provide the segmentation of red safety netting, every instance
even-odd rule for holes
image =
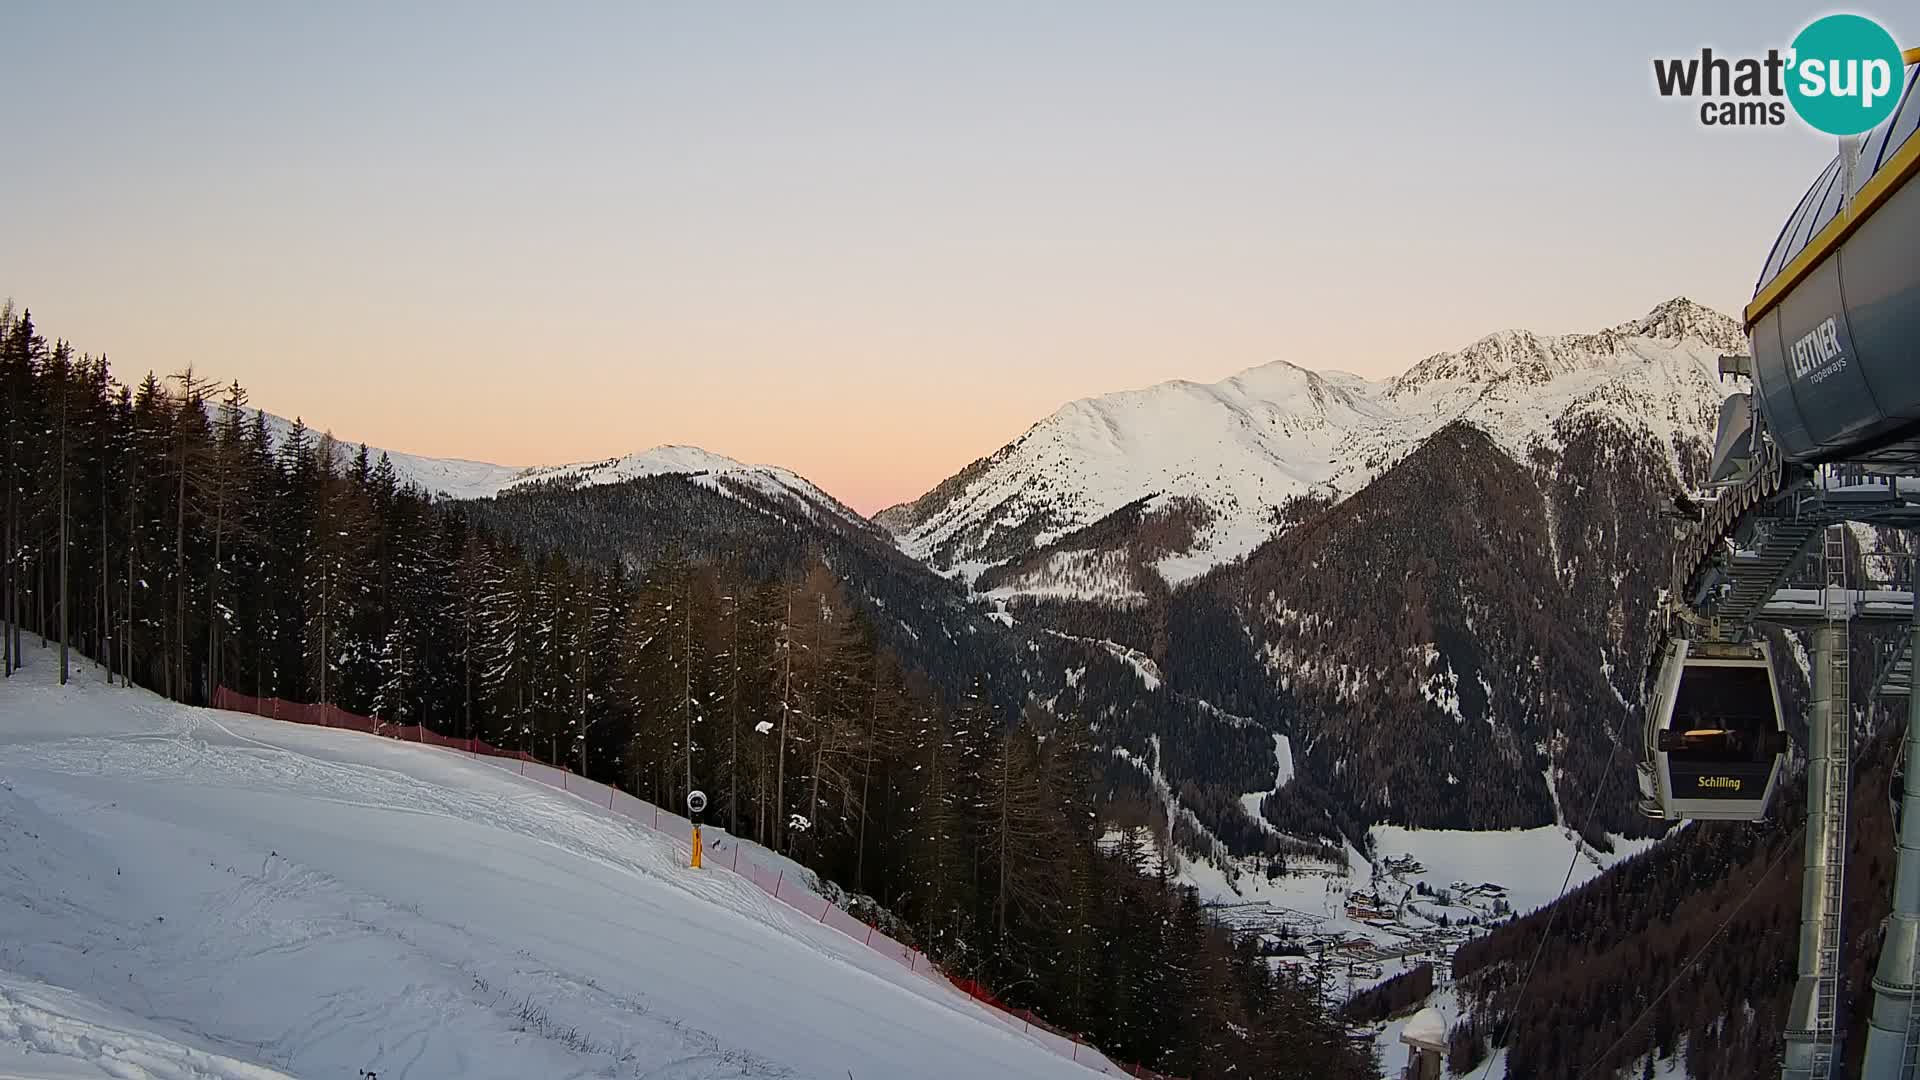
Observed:
[[[924,955],[822,897],[779,865],[769,869],[723,831],[715,829],[714,842],[703,859],[703,866],[738,874],[778,901],[850,937],[916,973],[964,993],[992,1009],[1000,1021],[1016,1026],[1051,1051],[1102,1073],[1154,1080],[1173,1080],[1138,1065],[1116,1065],[1080,1039],[1041,1020],[1029,1010],[1011,1008],[975,980],[950,977]],[[397,725],[354,714],[332,705],[298,703],[272,697],[254,697],[219,686],[213,696],[213,707],[296,723],[345,729],[512,762],[501,767],[606,808],[691,848],[692,821],[627,793],[537,760],[525,751],[503,750],[476,739],[460,739],[437,734],[420,725]]]

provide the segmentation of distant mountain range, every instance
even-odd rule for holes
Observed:
[[[1636,702],[1630,679],[1650,647],[1646,622],[1672,538],[1656,513],[1662,499],[1702,471],[1718,405],[1717,356],[1745,350],[1737,322],[1682,298],[1599,332],[1553,335],[1503,330],[1379,381],[1276,361],[1214,384],[1175,382],[1072,402],[915,500],[864,519],[801,476],[688,447],[666,447],[604,461],[522,468],[390,454],[399,476],[452,499],[474,499],[481,516],[538,543],[643,566],[664,551],[754,557],[787,566],[811,549],[836,566],[887,638],[949,692],[984,674],[1004,709],[1081,710],[1114,754],[1106,779],[1110,801],[1142,810],[1190,853],[1242,873],[1269,859],[1338,851],[1342,837],[1363,846],[1370,823],[1492,829],[1571,821],[1613,769],[1621,772],[1590,837],[1647,830],[1628,808]],[[1287,737],[1294,775],[1278,777],[1274,736]]]
[[[1491,334],[1462,350],[1429,356],[1398,376],[1374,382],[1339,371],[1315,371],[1283,361],[1255,367],[1214,385],[1179,381],[1072,402],[916,500],[877,514],[910,553],[976,580],[993,567],[1009,570],[988,578],[997,594],[1127,599],[1154,585],[1133,571],[1144,567],[1164,585],[1177,585],[1251,552],[1275,533],[1280,510],[1296,498],[1332,502],[1356,493],[1446,424],[1463,420],[1482,429],[1517,462],[1554,443],[1556,428],[1574,417],[1597,415],[1641,432],[1673,454],[1677,439],[1710,430],[1722,392],[1716,382],[1717,356],[1745,348],[1734,320],[1682,298],[1664,303],[1645,316],[1596,333],[1550,336],[1511,330]],[[1172,519],[1180,525],[1153,533],[1148,560],[1109,557],[1119,534],[1137,538],[1144,526]],[[1085,531],[1123,510],[1142,526],[1110,532],[1108,544],[1085,545]]]

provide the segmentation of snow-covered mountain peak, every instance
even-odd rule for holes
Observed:
[[[1309,493],[1338,499],[1355,492],[1448,422],[1464,419],[1484,429],[1517,461],[1554,442],[1562,419],[1597,415],[1647,434],[1672,454],[1675,435],[1709,430],[1722,393],[1714,373],[1717,355],[1741,347],[1737,322],[1679,297],[1638,318],[1595,332],[1555,335],[1513,329],[1494,332],[1458,350],[1430,355],[1399,376],[1378,382],[1340,371],[1317,372],[1283,360],[1251,368],[1214,384],[1178,381],[1074,401],[910,505],[889,509],[880,518],[907,552],[942,567],[964,567],[974,574],[1000,564],[1018,565],[1070,534],[1140,500],[1149,514],[1179,502],[1192,542],[1156,556],[1159,575],[1173,584],[1245,554],[1273,534],[1279,509],[1292,497]],[[1031,569],[1032,585],[1001,585],[1007,591],[1059,592],[1039,577],[1086,576],[1087,555],[1076,548]]]
[[[1153,445],[1169,435],[1178,438],[1204,436],[1217,418],[1234,427],[1266,436],[1298,434],[1328,428],[1344,429],[1375,415],[1378,410],[1364,392],[1369,384],[1337,384],[1318,373],[1281,360],[1246,370],[1214,384],[1175,379],[1140,390],[1114,392],[1066,404],[1028,433],[1041,439],[1069,434],[1075,441],[1116,451],[1162,457],[1170,448]],[[1165,430],[1141,420],[1163,413],[1176,419],[1191,417],[1197,426]]]
[[[1488,335],[1461,350],[1432,355],[1389,382],[1388,396],[1397,398],[1421,395],[1437,387],[1469,384],[1484,387],[1505,382],[1539,386],[1574,372],[1605,369],[1623,363],[1661,363],[1634,345],[1636,339],[1673,343],[1691,343],[1725,352],[1746,351],[1738,322],[1681,296],[1658,305],[1646,315],[1597,332],[1549,336],[1525,330],[1502,330]]]
[[[541,483],[562,483],[568,486],[591,486],[659,475],[725,473],[750,468],[735,459],[692,446],[669,444],[655,447],[646,451],[593,461],[526,469],[508,483],[502,485],[501,490]]]
[[[734,497],[749,491],[816,518],[829,517],[862,531],[873,528],[867,520],[791,470],[773,466],[745,464],[733,458],[694,446],[667,443],[639,453],[552,466],[508,466],[460,459],[436,458],[368,447],[371,459],[386,455],[398,479],[442,499],[478,499],[538,487],[589,487],[669,475],[687,476],[706,487]],[[272,414],[264,414],[270,440],[278,446],[293,428],[293,423]],[[349,454],[359,445],[348,440],[335,440]]]
[[[1509,379],[1530,382],[1544,381],[1564,371],[1571,358],[1556,347],[1557,342],[1523,330],[1503,330],[1488,335],[1460,350],[1429,356],[1401,375],[1389,381],[1387,392],[1389,397],[1405,397],[1423,393],[1436,384],[1488,384]]]
[[[1371,412],[1370,393],[1373,385],[1345,372],[1316,372],[1285,361],[1276,361],[1242,371],[1218,384],[1220,392],[1261,402],[1265,409],[1305,420],[1315,419],[1342,427]]]
[[[1698,340],[1714,346],[1727,353],[1745,353],[1748,347],[1740,323],[1735,319],[1684,297],[1676,297],[1657,306],[1642,318],[1615,328],[1615,333],[1671,341]]]
[[[682,475],[724,494],[736,494],[745,489],[814,517],[829,516],[862,530],[872,527],[866,519],[791,470],[769,465],[749,465],[732,458],[693,446],[668,444],[639,453],[595,461],[523,470],[491,495],[538,486],[576,488],[618,483],[664,475]]]

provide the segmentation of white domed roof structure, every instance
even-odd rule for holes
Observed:
[[[1402,1042],[1421,1049],[1446,1050],[1446,1023],[1437,1008],[1428,1007],[1420,1010],[1407,1023],[1400,1036]]]

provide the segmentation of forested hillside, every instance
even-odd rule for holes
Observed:
[[[1625,516],[1610,512],[1571,537],[1566,513],[1556,517],[1548,491],[1561,466],[1544,461],[1531,468],[1510,459],[1480,430],[1464,423],[1443,428],[1399,465],[1345,502],[1306,517],[1245,561],[1176,596],[1174,607],[1187,647],[1174,655],[1175,678],[1208,688],[1236,711],[1287,717],[1295,742],[1310,763],[1302,774],[1319,778],[1363,821],[1384,820],[1447,828],[1512,828],[1554,821],[1560,806],[1584,807],[1605,771],[1631,769],[1630,755],[1619,749],[1634,714],[1609,679],[1609,664],[1635,672],[1650,586],[1646,573],[1612,575],[1619,565],[1659,565],[1656,537],[1617,563],[1612,550],[1587,550]],[[1599,831],[1639,831],[1623,789],[1596,821]],[[1629,470],[1626,449],[1600,476],[1618,486]]]
[[[1029,685],[1020,657],[1028,637],[991,621],[956,585],[903,554],[876,528],[811,509],[721,477],[675,474],[583,487],[531,485],[461,505],[471,520],[533,552],[557,554],[593,565],[618,565],[629,574],[643,575],[651,568],[680,558],[696,564],[730,566],[747,579],[760,580],[802,574],[810,564],[824,563],[847,588],[847,598],[879,643],[919,674],[951,705],[976,689],[975,679],[984,679],[984,692],[1006,718],[1017,717]]]
[[[1365,1076],[1371,1067],[1307,982],[1277,975],[1204,917],[1192,893],[1140,872],[1138,852],[1095,843],[1099,779],[1111,765],[1092,751],[1091,719],[1061,700],[1010,725],[982,692],[986,672],[973,671],[958,694],[935,693],[927,673],[889,645],[853,592],[864,588],[814,551],[770,556],[747,542],[725,551],[687,551],[672,543],[595,553],[517,543],[494,511],[432,501],[397,482],[389,463],[300,426],[275,441],[236,383],[217,388],[190,371],[122,386],[104,359],[43,338],[27,314],[0,316],[0,478],[5,484],[0,610],[6,673],[24,664],[103,663],[114,676],[189,703],[205,702],[215,686],[312,702],[531,751],[670,806],[692,786],[709,791],[719,823],[782,850],[894,911],[940,962],[1126,1058],[1185,1075]]]
[[[1780,791],[1772,819],[1757,823],[1695,823],[1644,854],[1624,861],[1560,902],[1550,930],[1547,910],[1520,919],[1462,947],[1455,959],[1456,981],[1473,1012],[1452,1034],[1452,1066],[1463,1073],[1501,1044],[1509,1048],[1507,1075],[1517,1079],[1615,1074],[1649,1055],[1685,1060],[1685,1075],[1701,1080],[1727,1080],[1779,1073],[1781,1032],[1794,985],[1802,874],[1804,786],[1798,782]],[[1897,744],[1890,735],[1861,747],[1852,796],[1845,911],[1847,981],[1842,1006],[1849,1057],[1857,1070],[1872,995],[1869,983],[1878,954],[1893,872],[1893,839],[1887,802],[1889,763]],[[1517,991],[1538,950],[1537,965],[1522,997]]]

